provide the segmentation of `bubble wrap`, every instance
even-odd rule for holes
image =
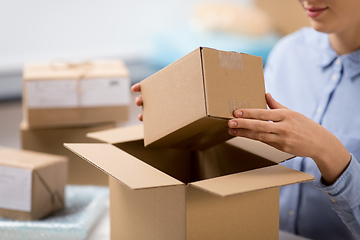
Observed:
[[[0,239],[3,240],[55,240],[81,240],[86,239],[94,226],[108,207],[109,201],[109,191],[108,187],[92,186],[86,186],[68,185],[65,189],[65,208],[41,220],[31,221],[19,221],[0,218]]]

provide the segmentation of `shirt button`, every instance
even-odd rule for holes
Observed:
[[[338,75],[337,74],[333,74],[331,78],[333,80],[331,81],[336,81],[338,77]]]
[[[322,108],[320,107],[317,108],[317,113],[321,113],[322,112]]]
[[[339,66],[341,65],[341,61],[338,57],[337,60],[335,62],[336,65]]]
[[[294,211],[293,210],[289,210],[288,213],[289,216],[294,216]]]

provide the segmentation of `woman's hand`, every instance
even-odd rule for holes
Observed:
[[[140,83],[138,83],[134,84],[131,88],[131,90],[135,93],[139,92],[139,93],[141,92]],[[141,95],[137,97],[136,96],[135,102],[137,106],[142,106],[143,104],[142,98]],[[143,119],[142,113],[141,112],[138,116],[138,118],[141,122]]]
[[[239,109],[234,112],[235,119],[229,120],[228,124],[229,128],[229,134],[236,136],[246,137],[252,139],[261,141],[280,150],[302,157],[310,157],[315,161],[325,180],[330,184],[336,181],[336,180],[346,168],[351,158],[349,153],[342,144],[335,136],[320,125],[312,120],[299,113],[286,108],[274,100],[269,93],[265,95],[270,109]]]

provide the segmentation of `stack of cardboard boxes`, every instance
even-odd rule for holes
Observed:
[[[111,239],[142,239],[171,240],[226,239],[279,239],[279,186],[312,180],[314,176],[286,168],[278,163],[294,157],[257,141],[241,138],[234,138],[227,133],[227,121],[232,118],[233,110],[240,108],[266,108],[265,94],[262,64],[261,58],[241,53],[220,51],[208,48],[199,48],[173,63],[141,82],[141,92],[143,99],[143,124],[89,133],[89,137],[104,142],[92,144],[64,144],[67,148],[102,170],[110,176],[110,205]]]
[[[117,122],[125,121],[129,118],[130,90],[130,79],[128,70],[123,62],[116,60],[107,60],[105,61],[96,61],[74,64],[66,62],[57,61],[49,63],[30,63],[25,65],[23,73],[23,114],[24,118],[20,126],[21,143],[22,149],[46,153],[68,156],[69,160],[68,184],[108,185],[108,176],[82,160],[65,149],[62,143],[69,142],[75,143],[80,142],[93,143],[98,141],[87,138],[86,133],[114,128]]]

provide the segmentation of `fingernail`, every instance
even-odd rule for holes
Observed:
[[[229,131],[228,131],[230,135],[236,135],[236,129],[229,129]]]
[[[243,112],[240,110],[238,110],[234,112],[234,116],[237,117],[242,117],[243,116]]]
[[[229,127],[232,128],[236,127],[238,125],[236,121],[230,121],[229,123]]]

